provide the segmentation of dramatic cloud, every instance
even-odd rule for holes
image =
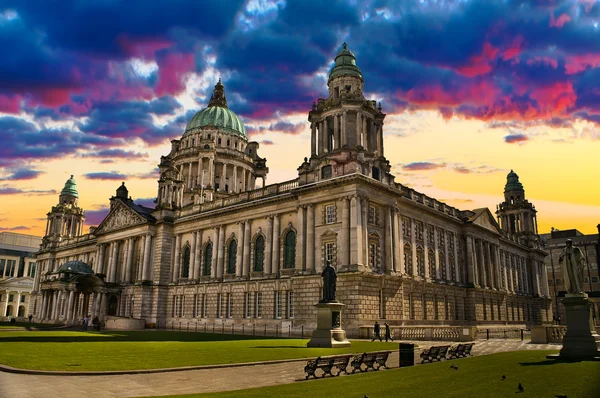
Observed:
[[[443,164],[439,164],[428,162],[413,162],[415,163],[410,163],[403,166],[403,169],[407,171],[421,171],[432,170],[442,168],[443,168],[447,165]]]
[[[13,180],[29,180],[37,178],[37,177],[45,172],[42,171],[24,168],[16,168],[7,170],[10,174],[5,177],[0,177],[0,181]]]
[[[527,141],[529,139],[527,135],[523,134],[511,134],[506,136],[505,135],[504,140],[505,142],[510,144],[515,143],[519,143]]]
[[[116,171],[106,172],[96,172],[84,174],[83,177],[87,179],[94,180],[111,180],[126,181],[129,179],[158,179],[159,175],[159,170],[156,168],[151,171],[147,173],[126,174],[120,173]]]
[[[98,226],[104,219],[108,214],[111,208],[106,207],[102,207],[96,210],[89,210],[85,212],[86,219],[84,224],[91,226]]]
[[[0,196],[5,195],[23,195],[32,196],[49,195],[53,195],[57,194],[57,190],[46,190],[24,189],[12,187],[6,184],[2,184],[0,187]]]

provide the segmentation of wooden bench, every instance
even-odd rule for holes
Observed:
[[[467,355],[472,355],[471,352],[474,343],[466,343],[462,344],[462,343],[451,347],[448,351],[446,357],[448,359],[464,357],[469,356]]]
[[[420,355],[421,363],[425,363],[427,361],[431,362],[436,361],[440,361],[446,358],[446,354],[450,346],[446,345],[444,346],[433,346],[428,349],[423,350]]]
[[[304,369],[307,379],[311,376],[317,379],[316,371],[320,368],[323,372],[322,377],[328,374],[332,376],[339,376],[343,372],[347,373],[346,369],[350,360],[353,355],[349,353],[349,355],[328,356],[320,357],[308,361]],[[335,369],[337,369],[337,373],[331,372]]]
[[[365,353],[358,355],[354,356],[351,362],[352,372],[353,374],[357,371],[364,372],[370,369],[377,371],[382,367],[387,368],[386,363],[391,351],[380,351],[378,352]]]

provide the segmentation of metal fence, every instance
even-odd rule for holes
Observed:
[[[528,329],[515,329],[494,328],[490,329],[477,329],[476,338],[480,340],[501,339],[519,339],[522,341],[526,339],[531,339],[531,331]]]

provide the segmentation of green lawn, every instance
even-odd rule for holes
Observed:
[[[17,322],[13,323],[9,322],[0,322],[0,330],[5,329],[20,329],[27,330],[44,329],[53,328],[61,325],[49,324],[36,323],[22,322]]]
[[[157,331],[135,332],[105,332],[42,331],[38,332],[0,332],[0,363],[18,368],[45,370],[82,371],[149,369],[235,363],[298,358],[389,349],[398,349],[398,344],[362,341],[353,341],[350,348],[325,349],[321,348],[306,348],[307,339],[281,339],[231,335]]]
[[[569,363],[546,360],[545,356],[556,351],[539,351],[535,350],[503,353],[463,359],[406,368],[390,370],[300,382],[286,385],[218,393],[175,396],[180,398],[233,397],[284,397],[288,398],[325,397],[363,398],[367,394],[370,398],[391,397],[484,397],[488,398],[523,397],[553,397],[557,395],[565,395],[571,398],[587,398],[600,396],[600,362],[575,362]],[[517,383],[522,383],[525,392],[518,394]],[[458,370],[450,369],[450,363],[459,366]],[[506,380],[501,380],[502,375],[506,375]]]

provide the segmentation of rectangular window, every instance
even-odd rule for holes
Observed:
[[[262,292],[256,292],[256,309],[255,314],[256,318],[262,318]]]
[[[423,224],[419,222],[415,222],[415,236],[417,240],[422,241],[423,241]]]
[[[179,317],[182,317],[184,313],[183,308],[184,310],[184,299],[185,299],[184,295],[180,295],[179,315]]]
[[[193,299],[193,315],[192,313],[193,318],[197,318],[198,314],[198,295],[196,294],[194,294]]]
[[[376,224],[376,208],[373,206],[369,206],[368,213],[368,223],[371,224]]]
[[[12,294],[10,294],[8,300],[8,302],[13,302],[14,298],[14,295]]]
[[[177,296],[173,296],[172,299],[172,306],[171,317],[175,317],[176,306],[177,300]]]
[[[34,278],[35,277],[36,267],[36,262],[29,262],[29,266],[27,276]]]
[[[233,304],[232,295],[231,293],[227,293],[227,313],[226,317],[228,318],[232,318],[233,312]]]
[[[276,291],[275,294],[275,318],[279,319],[282,318],[282,296],[281,291]]]
[[[591,276],[592,283],[598,283],[598,277],[594,276],[592,278]]]
[[[293,318],[294,316],[294,298],[293,291],[288,291],[288,318]]]
[[[584,283],[589,283],[589,281],[588,277],[584,277]]]
[[[251,317],[252,307],[252,292],[246,292],[245,312],[244,316],[245,318],[249,318]]]
[[[334,256],[333,257],[334,251],[334,243],[332,242],[326,242],[325,245],[325,259],[333,264]]]
[[[4,275],[6,260],[4,259],[0,259],[0,277],[1,279]]]
[[[222,295],[223,294],[219,293],[217,295],[217,311],[216,316],[217,318],[221,318],[222,316]]]
[[[404,219],[403,217],[402,222],[402,232],[404,237],[411,237],[410,219]]]
[[[25,302],[26,297],[25,295],[21,295],[20,298],[20,302],[23,303]]]
[[[375,243],[370,243],[369,246],[369,266],[372,267],[376,267],[377,265],[377,247]]]
[[[206,318],[207,316],[207,299],[206,294],[202,294],[202,299],[201,297],[202,302],[201,309],[201,317]]]
[[[17,277],[22,277],[24,276],[25,268],[25,262],[23,261],[21,262],[19,262]]]
[[[15,276],[15,270],[16,260],[7,260],[7,268],[6,275],[7,277],[11,277]]]
[[[336,214],[335,209],[336,211],[335,205],[327,205],[325,208],[325,223],[327,224],[331,224],[336,222]]]

